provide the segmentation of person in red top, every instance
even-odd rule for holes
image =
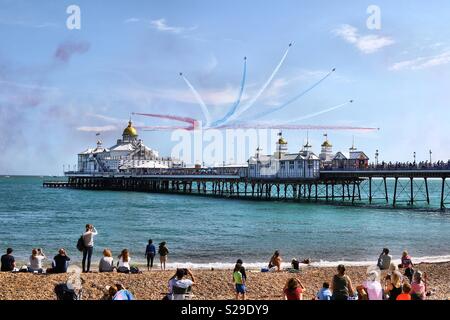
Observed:
[[[283,290],[284,296],[286,300],[302,300],[303,296],[303,292],[305,291],[305,288],[299,279],[295,278],[290,278],[286,283]]]
[[[411,300],[411,296],[410,293],[411,289],[411,285],[407,282],[406,281],[403,285],[402,289],[402,293],[397,296],[396,300]]]

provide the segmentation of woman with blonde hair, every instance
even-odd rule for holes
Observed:
[[[103,256],[100,261],[99,264],[99,272],[111,272],[114,270],[113,259],[112,254],[110,249],[104,249],[103,252]]]
[[[131,259],[129,253],[130,252],[126,249],[124,249],[118,257],[119,258],[117,272],[128,273],[130,272],[130,265]]]
[[[42,262],[46,257],[43,252],[42,249],[38,248],[40,249],[32,249],[32,254],[29,259],[30,266],[28,267],[28,271],[31,272],[36,272],[41,273],[43,272],[42,263]]]
[[[384,292],[389,295],[389,300],[396,300],[398,295],[402,293],[402,276],[400,272],[398,271],[394,271],[390,277],[386,279],[385,288]]]

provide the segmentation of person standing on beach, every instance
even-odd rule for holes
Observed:
[[[236,264],[240,264],[240,271],[245,282],[247,281],[246,269],[245,268],[243,265],[243,263],[242,259],[238,259],[236,262]]]
[[[236,263],[233,273],[233,281],[235,285],[236,295],[236,300],[239,300],[239,296],[241,293],[242,297],[242,300],[246,300],[246,292],[245,279],[241,271],[242,270],[242,266],[240,263]]]
[[[147,259],[147,269],[150,270],[150,268],[153,268],[153,264],[154,258],[156,254],[156,249],[153,243],[152,239],[150,239],[149,241],[148,239],[148,244],[146,247],[145,256]]]
[[[98,234],[98,233],[94,226],[90,224],[86,224],[86,230],[84,234],[83,235],[84,247],[83,251],[82,268],[83,273],[86,272],[90,272],[91,259],[93,251],[94,243],[94,236]],[[87,260],[87,267],[86,264],[86,258]]]
[[[160,242],[158,252],[160,256],[161,269],[164,270],[166,269],[167,255],[168,257],[169,251],[166,245],[166,242]]]
[[[269,270],[276,267],[276,271],[281,271],[281,265],[282,259],[278,250],[276,250],[270,260],[269,263],[268,268],[269,266]]]
[[[384,248],[378,259],[378,261],[377,265],[380,269],[381,270],[385,270],[389,269],[390,264],[393,256],[389,255],[389,250],[388,248]]]
[[[6,254],[1,256],[1,266],[0,270],[5,272],[9,271],[13,271],[16,266],[15,259],[13,255],[12,256],[13,249],[11,248],[7,248],[6,253]]]
[[[337,268],[338,273],[333,277],[331,286],[332,296],[332,300],[348,300],[349,297],[354,295],[354,291],[353,286],[351,280],[345,273],[345,266],[341,264]]]

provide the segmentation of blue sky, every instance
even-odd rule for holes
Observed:
[[[248,57],[247,84],[243,99],[248,101],[268,78],[291,41],[295,42],[279,72],[252,108],[242,114],[241,121],[248,121],[259,112],[285,102],[312,84],[334,67],[337,71],[320,85],[295,103],[265,119],[279,124],[353,99],[353,104],[297,123],[317,125],[345,125],[381,128],[376,132],[327,131],[336,151],[349,148],[354,134],[357,146],[372,158],[376,149],[380,150],[380,161],[411,161],[414,150],[419,161],[429,159],[428,150],[433,149],[433,159],[450,159],[449,113],[450,29],[447,24],[450,5],[447,1],[432,1],[413,4],[409,1],[347,1],[338,3],[322,1],[128,1],[123,3],[107,1],[43,1],[0,0],[0,174],[59,174],[64,164],[75,164],[77,153],[96,143],[95,132],[100,131],[105,145],[112,145],[121,133],[131,112],[168,113],[202,119],[202,113],[194,97],[178,74],[181,70],[203,97],[214,119],[218,119],[227,112],[238,94],[244,56]],[[174,143],[170,142],[170,132],[140,132],[140,137],[151,147],[159,150],[162,155],[168,155]],[[66,29],[66,7],[76,3],[81,9],[81,30]],[[371,30],[366,27],[368,5],[378,5],[381,11],[381,30]],[[298,151],[306,135],[306,131],[284,131],[292,151]],[[136,125],[170,125],[176,123],[135,116]],[[323,139],[323,131],[310,131],[310,139],[317,152]]]

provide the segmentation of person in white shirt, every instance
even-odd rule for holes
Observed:
[[[31,272],[35,272],[42,273],[43,269],[42,266],[42,262],[46,257],[43,252],[42,249],[38,248],[40,249],[32,249],[32,254],[29,259],[29,264],[28,271]]]
[[[365,280],[362,285],[357,287],[358,292],[360,292],[364,289],[366,291],[368,298],[368,300],[383,300],[383,290],[380,281],[380,273],[376,270],[370,270],[368,273],[366,282]]]
[[[94,236],[98,234],[98,233],[94,226],[90,224],[87,224],[85,233],[83,235],[84,247],[83,251],[82,268],[83,272],[90,272],[91,259],[93,251],[94,243]],[[86,264],[86,258],[87,260],[87,267]]]
[[[169,288],[169,292],[166,299],[171,300],[185,300],[187,295],[191,292],[192,286],[196,284],[194,276],[191,271],[187,269],[182,269],[180,268],[176,270],[175,275],[170,279],[168,284]],[[184,278],[188,275],[191,279]]]
[[[127,273],[130,272],[130,265],[131,259],[129,253],[130,252],[126,249],[124,249],[118,257],[119,258],[117,272]]]

